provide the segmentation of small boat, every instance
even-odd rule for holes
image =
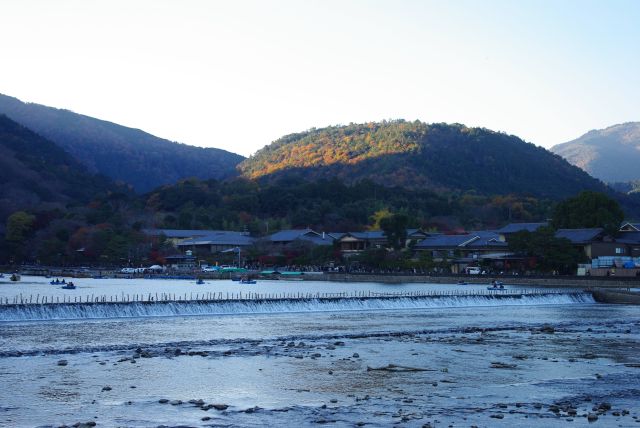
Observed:
[[[204,280],[202,279],[198,279],[196,282],[196,284],[200,285],[205,284]]]
[[[4,278],[4,274],[2,273],[0,273],[0,279]]]
[[[242,280],[238,277],[232,277],[231,280],[234,281],[240,281]]]
[[[459,285],[465,285],[469,284],[465,281],[461,280],[456,283]]]
[[[492,280],[491,286],[487,287],[487,289],[492,290],[503,290],[504,288],[503,282],[495,280],[493,282]]]
[[[240,282],[242,284],[256,284],[257,282],[256,280],[248,279],[241,279]]]
[[[61,287],[63,289],[76,289],[76,287],[74,283],[72,282],[70,282]]]

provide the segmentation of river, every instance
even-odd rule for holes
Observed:
[[[177,309],[166,310],[167,304],[104,305],[95,310],[75,310],[73,305],[50,305],[48,310],[0,309],[0,425],[9,427],[56,426],[93,422],[100,426],[154,427],[159,426],[302,426],[322,424],[333,426],[522,426],[587,426],[587,414],[602,426],[638,426],[640,393],[640,311],[638,307],[595,304],[588,294],[560,294],[519,299],[484,296],[359,299],[337,299],[328,304],[313,299],[285,302],[175,303]],[[212,281],[201,286],[187,280],[76,280],[77,290],[61,290],[43,278],[25,277],[20,284],[0,283],[0,297],[7,299],[17,295],[64,296],[71,293],[93,296],[210,293],[336,293],[355,294],[435,291],[445,294],[461,289],[486,293],[486,286],[445,285],[260,281],[255,285],[242,285],[228,281]],[[506,285],[511,292],[527,290]]]

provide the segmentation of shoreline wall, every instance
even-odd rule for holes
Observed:
[[[640,293],[627,292],[622,290],[606,290],[599,289],[591,291],[595,301],[599,303],[619,304],[632,305],[640,305]]]
[[[413,283],[455,284],[461,281],[471,284],[489,285],[494,280],[502,282],[506,285],[521,285],[547,287],[592,288],[640,288],[640,278],[626,279],[587,277],[554,277],[494,276],[432,276],[383,275],[351,274],[325,274],[321,275],[306,275],[299,277],[304,280],[316,281],[355,282],[374,282],[392,284]]]

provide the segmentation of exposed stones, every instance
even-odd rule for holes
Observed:
[[[517,365],[516,364],[512,364],[501,362],[491,362],[490,368],[508,369],[512,369],[517,367]]]
[[[221,404],[217,403],[218,404],[213,404],[212,403],[211,408],[213,408],[216,410],[221,411],[226,410],[229,406],[225,404]]]
[[[108,386],[104,386],[102,389],[102,391],[111,391],[112,389],[112,387]]]
[[[555,328],[549,324],[544,324],[539,330],[540,333],[550,334],[554,334],[555,332]]]
[[[57,363],[58,366],[66,366],[68,365],[68,361],[63,359],[61,361],[60,359]]]
[[[165,398],[161,398],[163,399],[159,399],[158,402],[161,404],[165,404],[169,403],[169,400]]]
[[[597,415],[593,413],[589,413],[587,416],[587,420],[590,422],[594,422],[599,419]]]

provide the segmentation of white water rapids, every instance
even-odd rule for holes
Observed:
[[[8,305],[0,307],[0,321],[11,322],[22,321],[58,320],[126,318],[186,316],[319,312],[421,309],[465,307],[509,306],[540,305],[563,305],[596,303],[590,293],[552,293],[548,294],[513,296],[488,295],[468,296],[410,297],[348,298],[319,299],[315,298],[299,299],[245,300],[201,302],[108,303],[42,304]]]

